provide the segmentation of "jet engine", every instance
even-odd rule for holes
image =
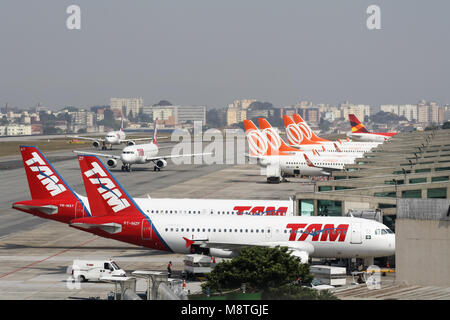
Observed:
[[[163,167],[167,166],[167,161],[163,159],[161,159],[156,162],[156,166],[159,168],[165,168]]]
[[[135,145],[135,142],[133,141],[128,141],[127,144],[127,146],[131,146]]]
[[[93,147],[98,148],[100,145],[99,141],[95,141],[92,143]]]
[[[237,253],[233,251],[229,250],[214,248],[210,248],[209,251],[209,255],[212,256],[224,258],[231,258],[237,255]]]
[[[106,162],[109,167],[113,168],[117,166],[117,160],[112,158],[110,159],[108,159],[107,162]]]

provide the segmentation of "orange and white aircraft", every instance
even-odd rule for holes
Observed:
[[[249,154],[245,155],[250,159],[256,159],[259,166],[266,168],[267,181],[270,183],[279,183],[284,176],[295,176],[299,175],[316,176],[329,175],[331,171],[342,170],[346,164],[354,164],[354,158],[346,156],[341,157],[333,155],[329,156],[322,156],[310,151],[293,153],[285,148],[285,152],[279,149],[267,138],[266,134],[260,131],[251,120],[243,120],[249,148]]]
[[[312,155],[321,156],[334,156],[340,158],[346,157],[354,159],[359,158],[364,156],[364,152],[355,150],[342,149],[338,146],[336,142],[333,143],[334,149],[332,148],[326,149],[324,145],[322,145],[317,149],[310,149],[304,150],[301,148],[295,148],[286,144],[282,137],[278,134],[277,130],[272,127],[268,121],[264,118],[258,118],[259,127],[262,132],[266,134],[268,141],[274,149],[285,152],[290,153],[304,152],[308,154],[312,153]]]
[[[348,152],[367,152],[381,143],[379,142],[356,142],[347,140],[329,141],[322,141],[326,139],[318,138],[304,120],[298,115],[294,115],[298,122],[296,122],[290,117],[286,115],[283,115],[283,119],[289,143],[293,146],[308,150],[315,149],[319,149],[323,146],[327,150],[336,149],[338,145],[340,150]]]
[[[347,137],[351,138],[358,141],[377,142],[383,142],[390,139],[393,136],[397,134],[397,132],[383,132],[379,133],[369,132],[365,127],[354,114],[349,114],[349,120],[352,127],[352,131],[347,133]]]

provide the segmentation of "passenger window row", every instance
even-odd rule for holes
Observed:
[[[225,232],[232,233],[266,233],[264,232],[270,233],[270,229],[264,230],[266,229],[241,229],[211,228],[178,228],[174,227],[176,228],[165,228],[166,233],[167,232],[222,232],[227,233]]]

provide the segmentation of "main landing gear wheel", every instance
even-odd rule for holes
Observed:
[[[154,171],[160,171],[161,170],[158,166],[154,166]]]
[[[132,172],[131,171],[131,165],[127,164],[128,165],[122,165],[122,169],[121,167],[122,171]]]

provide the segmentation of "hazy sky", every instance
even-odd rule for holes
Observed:
[[[8,102],[11,107],[28,107],[39,103],[56,108],[67,105],[86,106],[109,104],[109,97],[143,97],[147,106],[165,98],[173,103],[223,107],[235,99],[252,98],[282,106],[306,99],[314,102],[335,104],[347,100],[375,105],[391,103],[415,103],[421,99],[432,99],[441,104],[450,103],[450,0],[415,1],[411,0],[380,1],[348,0],[273,1],[255,0],[139,0],[94,0],[50,1],[0,0],[0,106]],[[72,4],[81,6],[81,30],[67,30],[66,25],[66,8]],[[368,31],[366,8],[374,3],[381,7],[381,30]]]

